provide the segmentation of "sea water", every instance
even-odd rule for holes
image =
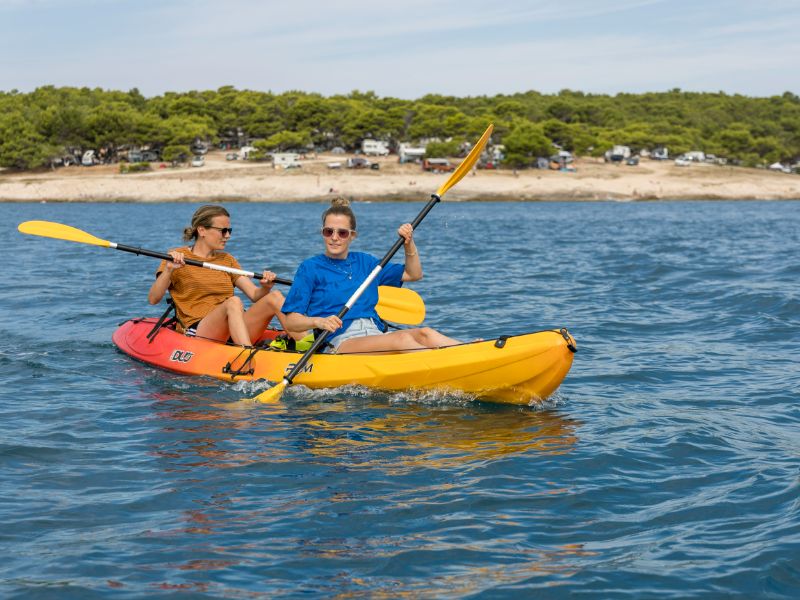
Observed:
[[[225,407],[258,387],[176,376],[136,362],[114,350],[110,334],[126,318],[161,313],[145,301],[158,262],[105,248],[22,235],[16,225],[37,218],[73,225],[102,239],[162,251],[180,244],[180,233],[199,204],[1,204],[0,377],[0,598],[154,598],[399,597],[798,598],[800,584],[800,202],[634,202],[630,203],[441,203],[416,231],[426,278],[413,285],[428,306],[426,323],[463,340],[567,326],[579,344],[573,368],[553,398],[532,407],[499,406],[441,394],[387,394],[354,387],[320,392],[292,386],[277,405],[235,410]],[[248,271],[268,268],[288,278],[302,259],[322,250],[319,203],[229,204],[234,231],[228,248]],[[352,248],[382,256],[394,242],[398,225],[413,219],[427,199],[404,203],[356,203],[359,235]]]

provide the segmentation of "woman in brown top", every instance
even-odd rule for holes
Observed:
[[[206,205],[196,211],[189,226],[184,231],[184,240],[193,244],[170,251],[174,262],[162,261],[156,273],[156,279],[149,292],[148,299],[151,304],[158,304],[168,290],[175,304],[180,327],[185,333],[224,342],[230,338],[236,344],[249,346],[257,339],[275,315],[284,327],[284,315],[280,310],[285,299],[280,292],[272,289],[276,275],[270,271],[264,271],[259,288],[247,277],[209,269],[185,265],[185,258],[241,269],[237,259],[223,251],[232,233],[230,214],[220,205]],[[246,311],[242,300],[234,294],[234,286],[240,289],[253,303]],[[306,333],[298,333],[292,337],[301,338]]]

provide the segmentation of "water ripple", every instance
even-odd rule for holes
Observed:
[[[266,386],[177,377],[134,362],[114,350],[109,338],[117,322],[154,311],[144,301],[155,262],[92,247],[20,236],[10,228],[25,219],[46,219],[77,225],[101,237],[158,249],[174,244],[194,205],[58,204],[0,205],[8,232],[0,241],[25,277],[6,275],[0,290],[0,371],[3,377],[0,440],[0,596],[11,598],[174,597],[230,598],[323,597],[405,597],[796,598],[800,592],[800,407],[798,260],[800,204],[791,202],[603,203],[442,203],[416,232],[427,277],[413,286],[425,299],[429,323],[459,338],[484,337],[567,325],[580,346],[571,374],[552,399],[532,407],[491,406],[451,393],[379,393],[357,386],[319,391],[293,385],[277,405],[248,407],[236,403]],[[319,250],[316,232],[322,204],[230,205],[238,231],[231,248],[245,268],[271,267],[288,278],[301,257]],[[360,204],[358,249],[381,254],[419,207],[401,203]],[[42,283],[32,296],[29,281]]]

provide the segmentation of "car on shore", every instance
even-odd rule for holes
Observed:
[[[422,160],[422,169],[429,172],[436,173],[440,173],[451,172],[455,170],[455,166],[446,158],[430,158]]]
[[[370,168],[372,164],[370,161],[365,158],[361,157],[352,157],[348,158],[345,164],[346,168],[355,169],[361,169]]]
[[[204,157],[201,155],[197,155],[199,156],[194,156],[191,162],[191,166],[194,167],[203,167],[205,163]]]

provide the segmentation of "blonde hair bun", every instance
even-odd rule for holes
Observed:
[[[350,207],[350,200],[341,196],[337,196],[331,200],[331,207]]]

